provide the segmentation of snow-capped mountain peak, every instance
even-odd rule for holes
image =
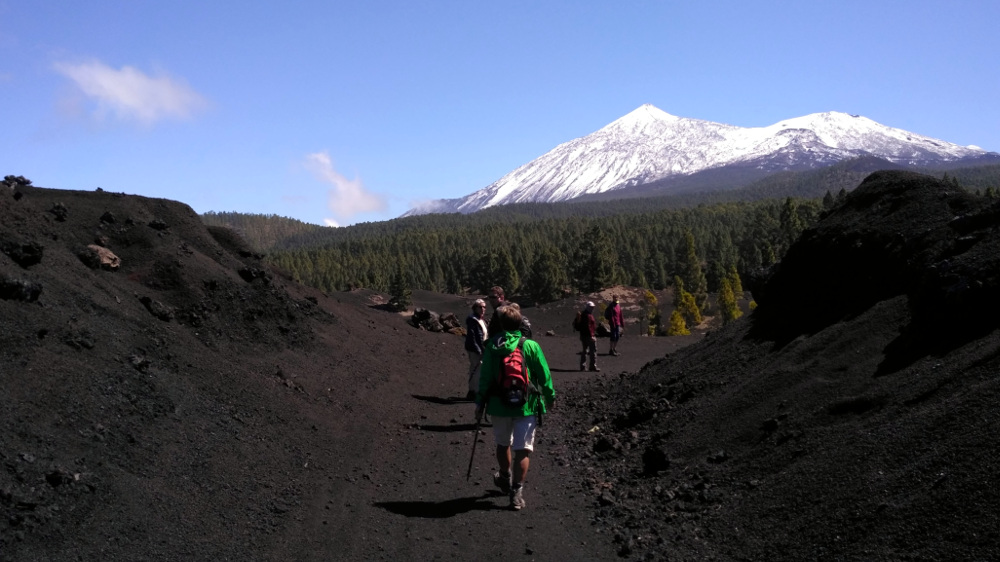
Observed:
[[[623,130],[640,130],[655,123],[671,123],[680,120],[681,118],[668,113],[650,104],[643,104],[638,108],[607,125],[603,129],[612,128],[617,128]]]
[[[417,214],[432,212],[472,212],[489,206],[520,202],[551,202],[571,199],[587,194],[600,193],[732,165],[752,165],[769,170],[814,167],[869,154],[894,162],[916,165],[951,161],[988,154],[977,147],[965,147],[882,125],[868,118],[834,111],[787,119],[766,127],[748,128],[675,116],[649,104],[645,104],[593,133],[562,144],[536,159],[514,170],[490,185],[463,198],[436,201],[406,213]]]

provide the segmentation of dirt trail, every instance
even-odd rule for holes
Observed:
[[[593,524],[593,494],[581,487],[576,473],[582,468],[570,464],[565,447],[552,438],[577,429],[565,427],[558,403],[540,431],[526,490],[529,507],[520,512],[509,511],[507,498],[492,486],[491,476],[496,467],[491,426],[481,428],[471,478],[465,479],[474,431],[473,404],[460,400],[466,363],[462,339],[448,334],[419,334],[430,339],[436,360],[411,369],[394,371],[385,384],[365,398],[368,404],[356,413],[364,429],[354,442],[369,442],[357,456],[347,461],[342,470],[346,484],[326,492],[314,505],[309,518],[321,533],[324,525],[351,529],[352,538],[345,541],[342,531],[317,544],[316,550],[346,552],[358,559],[499,559],[515,555],[541,560],[562,559],[617,560],[612,540],[603,528]],[[551,367],[557,392],[566,393],[577,382],[590,380],[596,375],[576,370],[578,342],[572,335],[539,338]],[[602,357],[604,374],[634,370],[668,350],[667,340],[643,338],[622,357]],[[460,315],[466,299],[427,295],[414,304]],[[570,315],[561,310],[533,316],[533,325],[543,333],[555,327]],[[417,350],[404,347],[399,350],[402,356],[416,355]],[[629,348],[630,339],[625,339],[621,348]]]

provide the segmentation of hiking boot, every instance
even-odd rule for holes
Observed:
[[[498,472],[494,474],[494,484],[500,489],[502,493],[507,494],[511,494],[511,474],[505,474]]]
[[[525,507],[526,503],[523,497],[523,485],[519,485],[513,488],[512,488],[509,494],[510,500],[510,507],[514,510],[519,510]]]
[[[590,367],[589,371],[594,372],[600,372],[600,370],[597,366],[593,366],[591,367]]]
[[[580,367],[580,371],[585,371],[586,369],[585,365],[583,364],[581,364]]]

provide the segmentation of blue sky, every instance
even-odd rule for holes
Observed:
[[[394,218],[422,200],[465,196],[566,141],[591,133],[646,102],[679,116],[754,128],[815,112],[838,111],[863,115],[884,124],[960,144],[1000,152],[1000,1],[853,0],[692,2],[644,1],[283,1],[96,1],[0,0],[0,175],[23,175],[42,187],[123,192],[183,201],[198,211],[232,211],[283,215],[314,223],[348,224]]]

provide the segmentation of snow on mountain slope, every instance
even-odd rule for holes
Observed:
[[[435,201],[410,211],[407,215],[431,212],[472,212],[489,206],[521,202],[552,202],[639,185],[675,176],[690,175],[704,170],[738,164],[757,163],[775,171],[790,166],[820,166],[863,155],[872,155],[902,164],[921,165],[951,161],[988,154],[977,147],[965,147],[882,125],[864,117],[837,112],[818,113],[786,120],[766,127],[746,128],[700,120],[678,117],[646,104],[593,133],[557,146],[549,152],[509,173],[492,184],[463,198]]]

